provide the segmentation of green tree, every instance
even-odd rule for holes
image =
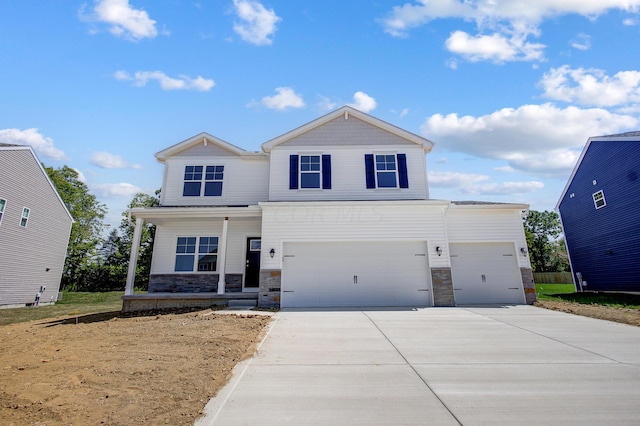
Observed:
[[[144,222],[141,232],[139,254],[136,272],[136,282],[139,287],[147,287],[151,266],[151,261],[156,228],[155,225]],[[118,246],[119,252],[125,255],[124,261],[128,268],[129,257],[131,249],[134,230],[135,216],[132,215],[130,222],[126,211],[119,227],[120,235]],[[156,207],[160,205],[159,198],[160,190],[157,190],[154,195],[142,193],[137,193],[129,204],[127,208],[146,207]]]
[[[86,289],[90,282],[89,273],[98,253],[99,246],[102,241],[102,233],[105,227],[103,221],[107,210],[105,205],[100,203],[94,195],[90,194],[87,185],[79,180],[79,173],[66,165],[57,169],[45,167],[47,173],[75,221],[72,227],[62,279],[62,288],[76,291]]]
[[[531,263],[534,272],[558,272],[568,270],[568,264],[563,239],[559,238],[562,233],[561,224],[559,216],[556,212],[546,211],[542,212],[531,210],[524,220],[524,226]]]

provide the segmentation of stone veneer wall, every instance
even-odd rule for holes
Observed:
[[[525,294],[525,300],[527,304],[532,304],[536,302],[537,298],[533,273],[531,268],[520,268],[523,286]]]
[[[434,306],[438,307],[455,306],[455,299],[454,295],[451,268],[431,268],[432,285],[434,301]]]
[[[260,270],[259,281],[259,285],[258,306],[262,308],[280,308],[281,288],[281,270]]]
[[[217,292],[219,276],[218,274],[152,274],[149,278],[149,293],[167,292],[172,293],[213,293]],[[225,277],[226,282],[225,287],[225,292],[242,292],[242,274],[226,274]]]

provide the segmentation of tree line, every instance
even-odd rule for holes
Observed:
[[[125,212],[119,226],[107,230],[108,226],[104,223],[107,207],[98,201],[95,195],[91,194],[87,185],[79,180],[79,173],[66,165],[57,169],[45,166],[46,171],[75,221],[72,227],[61,283],[61,289],[69,291],[103,291],[124,290],[132,244],[134,216],[130,221]],[[530,210],[523,221],[531,264],[534,272],[562,272],[570,270],[559,217],[556,212]],[[142,231],[135,283],[138,288],[146,289],[148,284],[155,231],[155,226],[145,222]],[[142,193],[135,194],[127,208],[159,206],[159,189],[154,196]]]
[[[61,290],[72,291],[104,291],[123,290],[125,286],[134,229],[124,212],[120,225],[109,230],[104,221],[108,208],[97,200],[95,195],[91,194],[87,185],[79,180],[79,173],[66,165],[57,169],[44,166],[45,170],[75,221],[72,226],[61,282]],[[136,272],[136,286],[145,289],[148,285],[155,230],[155,226],[145,223],[142,231],[139,256]],[[142,193],[136,194],[127,207],[151,207],[159,205],[159,190],[153,196]],[[131,219],[135,224],[135,216]]]

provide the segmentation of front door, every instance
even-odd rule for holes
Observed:
[[[259,280],[261,245],[261,238],[249,237],[247,240],[245,276],[244,288],[249,291],[257,291],[259,286]]]

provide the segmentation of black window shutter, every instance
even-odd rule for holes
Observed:
[[[298,189],[298,160],[299,156],[297,155],[290,155],[290,177],[289,188],[292,189]]]
[[[365,154],[365,164],[366,184],[366,188],[370,189],[375,187],[375,180],[374,159],[373,154]]]
[[[409,188],[407,165],[406,154],[397,154],[398,169],[399,179],[399,184],[400,188]]]
[[[331,189],[331,155],[322,155],[322,189]]]

